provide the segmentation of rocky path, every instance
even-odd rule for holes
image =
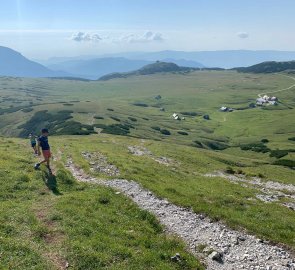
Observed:
[[[203,176],[210,177],[219,177],[224,178],[234,183],[240,184],[249,187],[253,187],[262,192],[255,197],[260,200],[266,202],[274,202],[279,201],[283,198],[289,200],[280,204],[290,209],[295,211],[295,186],[291,184],[285,184],[273,181],[263,181],[257,177],[253,177],[248,179],[243,175],[239,175],[227,174],[221,171],[215,171],[217,172],[208,173]]]
[[[251,235],[230,229],[221,223],[217,222],[213,222],[208,218],[200,214],[197,214],[188,209],[177,206],[164,199],[159,198],[149,191],[142,188],[137,182],[121,179],[107,180],[99,179],[86,175],[83,170],[75,166],[71,160],[69,160],[67,166],[77,180],[111,187],[126,195],[130,198],[140,207],[156,215],[158,219],[166,228],[167,232],[175,234],[181,237],[185,242],[191,251],[205,262],[208,270],[237,270],[242,269],[277,270],[295,270],[295,258],[285,250],[278,246],[274,246]]]

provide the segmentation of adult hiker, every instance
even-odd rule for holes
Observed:
[[[33,149],[36,156],[38,153],[36,144],[37,144],[36,142],[37,136],[33,135],[33,133],[31,133],[29,134],[29,138],[31,145],[31,146]]]
[[[48,129],[44,128],[41,131],[42,135],[38,138],[38,154],[40,157],[41,153],[40,149],[42,149],[42,153],[44,158],[44,160],[39,163],[36,163],[34,167],[36,170],[39,169],[40,165],[44,163],[46,163],[46,165],[50,174],[52,174],[52,171],[50,167],[50,160],[51,154],[50,147],[48,141],[48,137],[49,133]]]

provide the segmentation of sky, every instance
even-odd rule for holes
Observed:
[[[32,59],[46,59],[52,57],[87,55],[101,55],[111,53],[134,51],[150,51],[171,50],[194,51],[223,50],[236,50],[240,49],[257,50],[284,50],[295,51],[295,0],[0,0],[0,45],[12,48]]]

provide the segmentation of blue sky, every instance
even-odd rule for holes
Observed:
[[[155,0],[57,0],[0,0],[0,45],[10,47],[19,51],[30,58],[46,58],[54,56],[96,55],[128,51],[187,50],[185,51],[200,50],[250,49],[255,50],[267,49],[284,50],[295,50],[295,15],[295,0]]]

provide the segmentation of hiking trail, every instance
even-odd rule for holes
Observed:
[[[207,270],[228,270],[249,269],[272,270],[295,270],[295,257],[285,249],[279,246],[273,245],[268,242],[247,233],[230,229],[221,222],[214,222],[204,215],[195,213],[191,210],[176,205],[169,202],[165,199],[158,198],[150,191],[141,187],[137,182],[124,179],[117,179],[109,180],[99,179],[88,175],[80,168],[76,166],[69,157],[66,166],[78,181],[101,185],[113,188],[124,194],[134,201],[139,207],[154,214],[165,227],[167,232],[179,236],[186,244],[189,249],[196,257],[204,262]]]

